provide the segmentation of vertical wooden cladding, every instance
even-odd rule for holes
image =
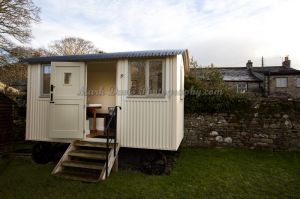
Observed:
[[[122,130],[119,133],[119,141],[122,146],[138,148],[161,149],[173,149],[172,134],[170,130],[170,103],[168,103],[168,100],[155,100],[141,99],[137,100],[133,99],[128,99],[123,103],[121,119]]]
[[[28,67],[28,71],[27,94],[27,102],[26,125],[26,140],[31,140],[44,141],[48,140],[47,137],[48,130],[49,110],[49,99],[45,98],[40,98],[40,65],[36,64],[37,65],[31,65]]]
[[[176,95],[172,95],[161,98],[157,98],[129,97],[125,94],[117,97],[117,104],[123,107],[119,115],[118,122],[119,127],[118,134],[118,140],[122,147],[145,148],[150,149],[177,150],[176,127]],[[166,58],[166,88],[167,92],[176,90],[176,77],[174,73],[176,74],[176,57]],[[117,84],[121,90],[128,91],[128,60],[118,62],[117,77]],[[118,78],[122,76],[124,78]]]

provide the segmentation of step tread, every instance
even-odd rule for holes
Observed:
[[[71,151],[67,154],[70,156],[80,157],[84,158],[99,159],[105,159],[105,155],[106,155],[104,151],[102,151],[88,150],[78,149],[76,150]]]
[[[80,172],[68,171],[62,170],[64,171],[57,172],[59,173],[54,174],[54,176],[61,177],[68,179],[81,181],[90,182],[95,182],[99,181],[100,172],[98,177],[98,175],[93,175],[85,173]]]
[[[101,148],[106,148],[106,143],[98,142],[93,142],[81,141],[77,141],[73,144],[76,146],[86,147]],[[112,146],[113,148],[113,144],[109,144],[110,149]]]
[[[97,170],[102,170],[104,166],[102,163],[92,162],[77,161],[73,160],[67,160],[63,162],[62,161],[62,166],[73,167],[79,168],[83,168]]]

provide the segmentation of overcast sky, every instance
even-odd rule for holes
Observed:
[[[103,0],[99,1],[93,0],[35,0],[35,4],[41,8],[41,23],[32,26],[34,38],[31,43],[36,47],[46,47],[50,42],[68,36],[81,37],[92,42],[99,48],[107,52],[158,49],[188,48],[191,55],[202,65],[213,63],[218,66],[244,66],[248,59],[252,60],[257,67],[261,64],[261,56],[265,56],[265,65],[280,65],[282,57],[289,55],[293,67],[300,69],[300,0],[294,0],[164,0]]]

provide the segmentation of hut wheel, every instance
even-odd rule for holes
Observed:
[[[143,155],[142,160],[142,171],[147,174],[154,175],[161,175],[165,173],[166,171],[167,164],[167,160],[166,156],[163,152],[159,151],[148,151]]]
[[[33,146],[32,153],[32,157],[33,161],[39,164],[45,164],[49,162],[52,158],[52,147],[50,143],[42,142],[38,142]]]

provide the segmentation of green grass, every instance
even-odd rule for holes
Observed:
[[[121,171],[112,174],[108,180],[100,183],[86,183],[75,181],[71,181],[51,176],[50,173],[54,166],[53,164],[43,165],[37,165],[28,160],[4,159],[0,159],[0,198],[66,198],[70,198],[74,199],[79,198],[152,198],[300,198],[300,153],[288,152],[276,152],[233,149],[182,149],[179,155],[176,165],[169,176],[148,176],[137,172]]]

